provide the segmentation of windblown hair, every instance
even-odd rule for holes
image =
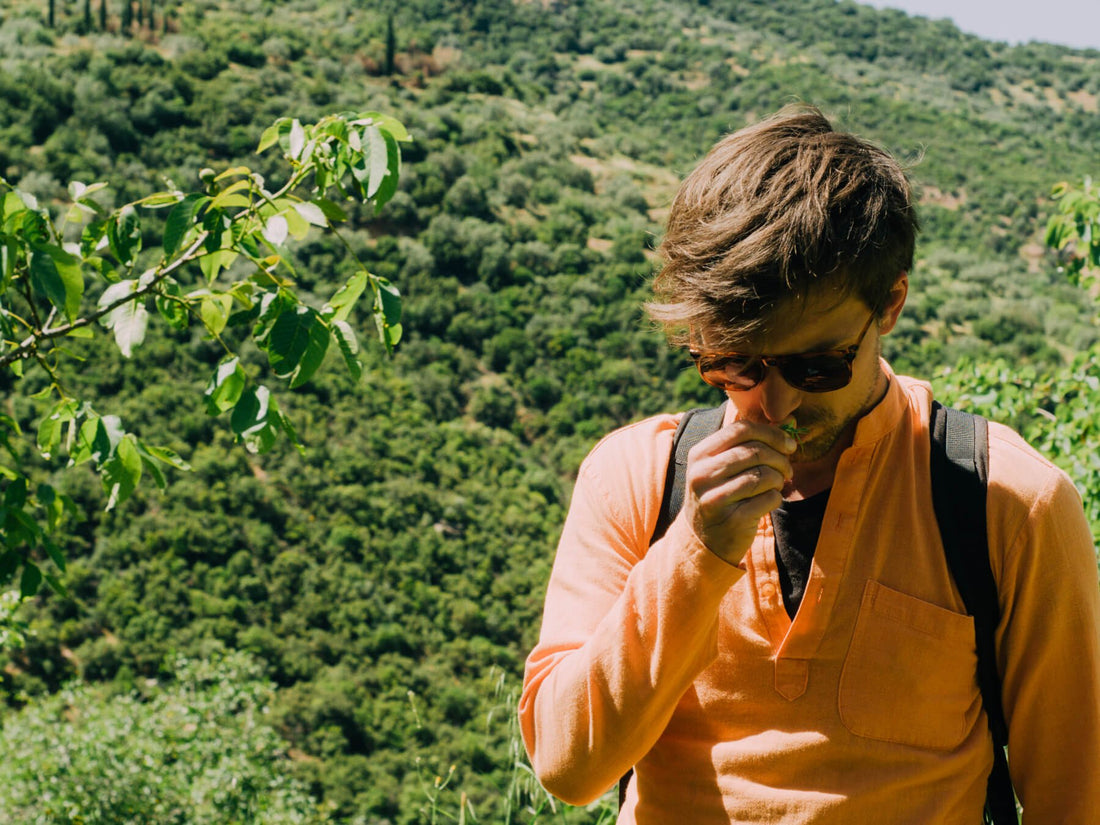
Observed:
[[[654,299],[645,306],[651,317],[662,325],[674,343],[684,344],[689,330],[707,330],[709,345],[731,348],[774,322],[777,309],[795,306],[821,285],[836,290],[839,299],[855,293],[873,310],[880,311],[896,279],[911,268],[918,225],[906,174],[887,152],[853,135],[837,132],[816,107],[788,106],[770,118],[723,138],[681,185],[672,205],[665,236],[659,250],[665,262],[653,285]]]

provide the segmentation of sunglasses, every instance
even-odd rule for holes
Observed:
[[[709,352],[693,349],[689,350],[703,381],[724,391],[743,391],[753,388],[763,380],[768,368],[777,368],[786,383],[801,391],[818,393],[838,390],[848,385],[852,378],[852,366],[863,340],[875,317],[872,312],[854,344],[846,348],[781,356],[756,355],[730,352]]]

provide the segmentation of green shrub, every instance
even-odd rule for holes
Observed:
[[[78,683],[8,718],[0,736],[0,755],[7,775],[0,785],[0,823],[6,825],[120,825],[138,822],[154,825],[221,825],[262,822],[268,825],[304,825],[325,820],[302,784],[293,778],[284,744],[266,719],[274,692],[254,660],[242,653],[218,654],[206,661],[179,659],[175,664],[175,682],[146,685],[141,691],[115,697],[102,688]]]

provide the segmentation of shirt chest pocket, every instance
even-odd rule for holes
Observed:
[[[874,581],[867,582],[855,628],[840,678],[838,701],[840,717],[847,729],[857,736],[936,750],[950,750],[960,745],[980,714],[981,702],[976,673],[977,664],[973,619],[889,588]]]

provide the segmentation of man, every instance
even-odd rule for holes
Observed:
[[[619,823],[795,823],[969,825],[980,822],[994,752],[977,682],[974,628],[947,567],[931,499],[928,384],[895,375],[880,357],[880,338],[894,327],[906,299],[917,224],[905,175],[889,154],[851,135],[835,132],[819,111],[796,107],[723,139],[684,183],[672,206],[651,314],[692,351],[703,379],[723,389],[729,400],[723,426],[689,452],[683,509],[652,547],[677,416],[662,415],[618,430],[596,445],[581,467],[549,584],[540,640],[528,659],[519,710],[523,736],[537,775],[549,791],[571,804],[590,803],[633,767]],[[988,540],[1003,618],[995,634],[1013,781],[1028,823],[1096,823],[1100,814],[1100,594],[1094,550],[1079,496],[1069,479],[1005,427],[989,423]]]

